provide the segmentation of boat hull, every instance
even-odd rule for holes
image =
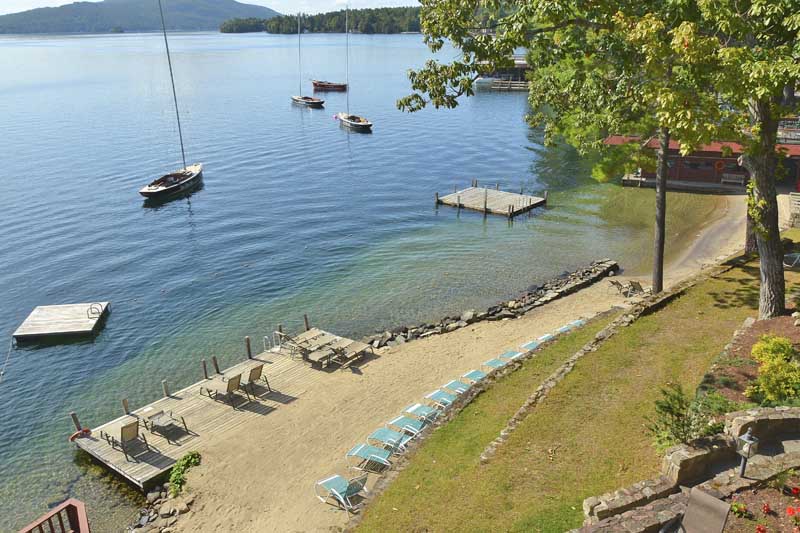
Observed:
[[[366,132],[370,132],[372,128],[372,123],[365,119],[344,113],[339,113],[337,116],[342,126],[355,131]],[[360,119],[355,121],[354,118]]]
[[[196,165],[192,165],[176,172],[175,174],[188,170],[188,175],[183,179],[179,180],[172,184],[153,186],[158,180],[143,188],[139,191],[140,195],[148,199],[159,199],[164,198],[191,190],[197,187],[202,182],[203,170],[201,163]]]
[[[292,96],[291,98],[294,103],[301,106],[313,108],[323,108],[325,101],[320,99],[298,96]]]
[[[323,81],[316,80],[312,80],[312,84],[315,91],[321,91],[342,92],[347,91],[348,87],[348,83],[339,83]]]

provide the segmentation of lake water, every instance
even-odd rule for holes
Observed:
[[[375,124],[373,135],[347,133],[331,117],[346,106],[345,94],[327,93],[325,110],[294,108],[288,97],[298,91],[296,36],[179,34],[170,38],[188,159],[205,163],[205,187],[191,196],[154,208],[144,206],[136,190],[157,176],[179,167],[180,158],[163,42],[159,35],[0,37],[0,121],[3,141],[0,156],[0,255],[1,331],[5,340],[36,305],[111,300],[113,311],[105,329],[93,342],[13,350],[0,395],[0,531],[14,530],[70,495],[87,501],[96,533],[119,530],[133,515],[137,504],[125,487],[78,455],[66,439],[73,430],[68,413],[75,410],[85,425],[96,425],[120,414],[123,396],[135,407],[159,397],[161,379],[168,378],[174,391],[200,378],[199,359],[216,353],[224,366],[242,357],[245,334],[259,340],[280,324],[296,330],[307,312],[313,323],[342,334],[358,335],[488,305],[560,273],[606,256],[638,266],[652,236],[646,227],[618,225],[600,215],[610,187],[592,182],[588,165],[568,149],[542,147],[541,134],[525,125],[526,94],[482,92],[453,111],[398,112],[394,101],[408,92],[407,69],[422,65],[430,56],[419,35],[352,37],[350,111],[368,116]],[[467,185],[473,178],[532,193],[550,192],[548,208],[514,221],[434,206],[434,194]],[[304,37],[303,87],[309,93],[311,77],[340,81],[344,76],[344,35],[311,35]]]

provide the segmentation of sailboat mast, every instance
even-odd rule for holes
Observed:
[[[158,0],[164,38],[169,68],[172,90],[174,103],[179,135],[181,150],[183,165],[183,169],[187,168],[181,124],[176,91],[175,87],[174,76],[170,53],[168,41],[165,21],[162,3],[162,0]]]
[[[301,14],[302,13],[298,12],[298,69],[299,91],[298,95],[302,96],[302,73],[301,50]]]
[[[346,90],[347,114],[350,115],[349,98],[350,89],[349,78],[349,2],[346,6],[346,19],[345,23],[346,43]]]

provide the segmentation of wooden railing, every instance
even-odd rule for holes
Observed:
[[[34,522],[23,528],[18,533],[90,533],[90,528],[86,512],[84,503],[76,499],[68,499]]]

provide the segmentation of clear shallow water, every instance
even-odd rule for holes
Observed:
[[[423,321],[468,308],[484,307],[559,273],[607,256],[638,265],[642,246],[649,250],[650,230],[611,224],[598,215],[609,187],[591,182],[588,166],[567,149],[541,147],[539,133],[524,125],[525,94],[480,93],[455,110],[403,114],[395,109],[395,100],[409,91],[405,72],[430,57],[419,36],[352,36],[350,108],[375,122],[373,135],[348,134],[331,117],[345,107],[345,94],[327,93],[325,110],[293,108],[288,96],[297,92],[296,40],[290,36],[196,34],[175,35],[171,39],[188,159],[206,163],[204,190],[157,208],[145,208],[136,190],[156,176],[180,166],[163,42],[155,35],[0,38],[0,121],[3,141],[0,156],[0,295],[0,331],[6,339],[36,305],[111,300],[113,312],[103,333],[92,342],[15,350],[0,394],[0,531],[15,530],[69,495],[88,502],[95,532],[119,530],[130,518],[137,502],[106,474],[78,459],[66,439],[73,429],[67,413],[76,411],[85,425],[94,425],[119,414],[122,396],[135,407],[159,397],[161,380],[168,377],[174,390],[199,379],[199,359],[216,353],[224,366],[242,357],[244,335],[259,339],[280,324],[296,329],[307,312],[314,323],[343,334],[364,335],[380,328]],[[549,207],[509,224],[504,218],[433,207],[433,193],[467,185],[473,177],[534,193],[550,190]],[[303,78],[342,79],[344,74],[342,35],[304,36]]]

